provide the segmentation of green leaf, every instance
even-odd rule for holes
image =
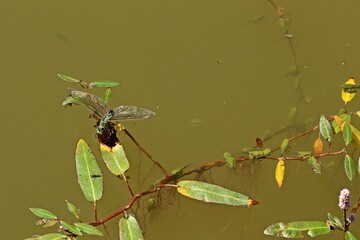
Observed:
[[[313,237],[326,234],[330,232],[330,230],[326,222],[314,221],[297,221],[295,222],[291,222],[287,224],[286,224],[282,222],[271,225],[266,229],[265,228],[264,234],[274,236],[279,236],[289,238],[299,238],[303,237],[302,232],[304,231],[308,231],[307,234],[312,237]]]
[[[187,197],[198,200],[206,202],[222,204],[236,206],[247,206],[254,205],[258,204],[258,202],[240,193],[235,192],[219,186],[203,182],[195,181],[191,181],[186,180],[178,182],[177,191],[181,194]]]
[[[332,141],[333,131],[330,122],[326,119],[324,115],[321,115],[319,124],[320,132],[324,139],[330,142]]]
[[[67,208],[72,215],[78,219],[79,219],[79,209],[74,205],[68,201],[66,199]]]
[[[345,155],[344,164],[345,172],[349,180],[352,181],[355,175],[355,165],[353,159],[347,154]]]
[[[345,240],[356,240],[355,236],[350,232],[348,230],[345,234]]]
[[[311,156],[311,152],[307,151],[300,151],[298,152],[299,156],[303,159],[301,160],[308,160]]]
[[[29,208],[32,213],[37,216],[41,218],[52,220],[54,220],[58,219],[56,215],[49,211],[41,208]]]
[[[127,219],[125,218],[121,218],[119,222],[119,235],[121,240],[142,240],[143,238],[141,230],[134,216],[130,215],[129,215]]]
[[[224,157],[228,166],[231,168],[234,166],[235,159],[232,157],[230,153],[226,152],[224,153]]]
[[[279,26],[283,32],[284,33],[286,34],[288,32],[287,28],[287,24],[285,19],[282,17],[280,17],[278,21]]]
[[[82,81],[77,79],[76,79],[72,77],[62,74],[57,74],[59,78],[60,78],[65,81],[73,83],[79,83]]]
[[[67,236],[59,233],[52,233],[48,234],[32,238],[25,239],[28,240],[54,240],[67,239]]]
[[[308,162],[311,166],[315,173],[320,174],[321,174],[322,168],[321,170],[321,166],[320,164],[315,157],[311,156],[308,160]]]
[[[84,140],[80,139],[78,142],[76,150],[76,166],[78,178],[78,181],[86,199],[89,201],[94,202],[98,200],[102,197],[103,185],[102,174],[100,169],[97,164],[95,157],[92,152],[88,145]]]
[[[87,234],[99,236],[103,236],[103,233],[95,227],[91,225],[84,223],[75,223],[76,228],[83,232]]]
[[[281,149],[281,155],[282,155],[288,150],[289,144],[289,139],[284,139],[281,144],[280,151]]]
[[[280,223],[276,223],[269,226],[264,230],[264,234],[266,235],[275,236],[282,232],[286,228],[286,224],[282,222],[278,222]]]
[[[249,151],[249,155],[250,159],[258,159],[263,158],[270,154],[271,150],[272,149],[267,148],[263,150],[253,151]]]
[[[107,88],[104,93],[104,94],[103,98],[105,103],[107,104],[110,100],[111,96],[111,88]]]
[[[108,80],[99,80],[97,81],[91,82],[89,85],[90,88],[99,87],[108,88],[115,87],[120,85],[120,83],[114,81]]]
[[[347,123],[345,123],[342,130],[343,132],[343,138],[346,145],[348,145],[352,140],[352,131],[350,125]]]
[[[75,226],[71,224],[64,221],[60,221],[61,224],[64,229],[76,235],[80,235],[79,236],[83,235],[79,229]]]
[[[104,144],[100,144],[100,146],[102,157],[106,165],[112,174],[117,175],[123,175],[129,168],[129,163],[125,153],[122,145],[121,144],[117,144],[112,148],[109,147]]]
[[[342,223],[340,219],[334,215],[330,213],[328,213],[328,219],[333,226],[339,228],[337,229],[342,229]]]

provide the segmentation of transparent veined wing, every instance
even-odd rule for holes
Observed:
[[[112,116],[111,120],[140,120],[149,118],[155,115],[156,114],[152,111],[146,109],[131,105],[121,105],[112,110],[113,112],[113,118]]]
[[[89,110],[91,111],[95,118],[101,119],[108,111],[107,105],[105,103],[101,98],[95,95],[86,92],[70,89],[70,97],[72,97],[74,101],[72,102],[75,103],[80,104],[84,106]]]

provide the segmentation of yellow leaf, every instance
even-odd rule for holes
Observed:
[[[333,117],[335,121],[341,129],[342,129],[342,128],[344,124],[344,120],[340,118],[340,117],[335,115],[334,117],[333,115]]]
[[[283,160],[281,159],[279,159],[279,160],[276,167],[275,174],[275,178],[278,184],[278,187],[281,188],[283,181],[285,168],[285,164]]]
[[[353,135],[353,139],[355,142],[356,143],[356,147],[360,148],[360,131],[352,125],[350,124],[349,124],[351,128]]]
[[[345,92],[343,89],[342,92],[342,98],[345,103],[346,105],[346,103],[351,101],[355,95],[355,93],[351,93]],[[351,78],[344,84],[355,85],[356,85],[355,82],[356,81],[352,78]]]
[[[320,137],[321,136],[319,136],[314,143],[313,150],[313,154],[316,155],[321,154],[323,151],[323,143]]]

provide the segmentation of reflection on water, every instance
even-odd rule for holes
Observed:
[[[339,86],[350,76],[360,76],[359,64],[360,34],[356,31],[359,5],[358,1],[332,2],[320,1],[273,2],[285,10],[291,21],[291,25],[286,25],[287,33],[279,27],[278,19],[284,12],[278,12],[268,2],[244,1],[151,2],[147,1],[134,2],[80,3],[65,1],[60,3],[44,1],[16,3],[8,2],[1,15],[3,32],[1,61],[3,81],[1,99],[3,116],[18,116],[20,108],[23,118],[3,118],[3,136],[0,150],[6,171],[1,176],[4,200],[1,208],[4,229],[10,229],[22,222],[21,231],[3,233],[3,239],[19,239],[46,232],[31,225],[36,219],[27,211],[29,207],[42,206],[66,218],[67,214],[63,200],[68,199],[80,206],[85,219],[91,219],[91,209],[83,199],[74,175],[74,147],[79,138],[85,138],[96,152],[97,146],[93,122],[84,117],[85,110],[62,111],[61,104],[66,87],[55,74],[64,72],[87,79],[110,79],[121,82],[118,92],[114,93],[111,104],[115,106],[123,104],[139,105],[149,109],[157,109],[155,118],[145,122],[125,125],[146,148],[169,170],[188,165],[196,167],[204,163],[221,159],[224,152],[240,153],[244,147],[254,145],[254,139],[268,129],[272,132],[281,131],[263,144],[272,149],[290,135],[283,125],[289,121],[289,110],[296,106],[298,113],[296,120],[319,119],[320,114],[333,115],[343,104],[339,96]],[[345,186],[355,193],[359,182],[358,176],[350,183],[343,172],[342,158],[332,157],[323,161],[323,166],[335,164],[332,171],[324,168],[322,176],[314,174],[305,162],[292,162],[286,165],[285,180],[282,189],[278,189],[274,177],[275,161],[245,162],[235,169],[214,168],[199,178],[252,196],[261,203],[253,208],[233,208],[199,203],[170,194],[161,197],[161,203],[166,206],[139,218],[147,239],[238,239],[265,239],[263,229],[276,221],[308,220],[324,220],[328,211],[337,213],[336,195]],[[124,136],[123,140],[132,165],[129,174],[137,190],[142,190],[161,177],[161,173],[153,169],[151,164]],[[104,217],[127,202],[129,197],[123,184],[108,176],[104,196],[99,205],[99,216]],[[299,150],[312,149],[313,138],[308,137],[290,147]],[[113,240],[117,238],[117,223],[109,223]],[[136,181],[138,169],[145,178],[142,183]],[[136,212],[146,212],[146,199]],[[277,40],[287,34],[297,36],[283,41]],[[360,232],[355,226],[351,231],[359,236]],[[293,128],[291,132],[293,137],[300,129]]]

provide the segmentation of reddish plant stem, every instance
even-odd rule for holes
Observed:
[[[123,130],[126,134],[135,144],[139,149],[141,151],[151,160],[152,160],[155,165],[159,167],[165,176],[169,177],[171,175],[159,162],[155,160],[155,158],[146,151],[132,135],[125,127]]]
[[[160,190],[160,189],[170,185],[164,184],[159,184],[159,185],[150,190],[145,191],[140,193],[135,194],[130,200],[127,205],[118,210],[106,217],[100,220],[98,220],[88,223],[94,226],[97,226],[103,224],[108,221],[121,214],[128,210],[138,199],[144,196],[155,192]]]
[[[360,196],[359,196],[357,201],[354,205],[354,206],[351,211],[351,213],[354,213],[354,215],[360,206]]]

